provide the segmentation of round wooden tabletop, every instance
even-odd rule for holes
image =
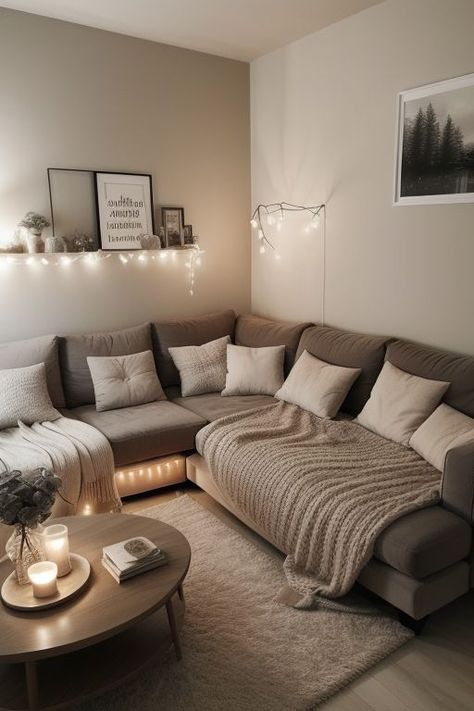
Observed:
[[[0,662],[29,662],[78,650],[98,643],[126,629],[150,615],[166,603],[182,583],[190,564],[190,547],[185,537],[171,526],[152,518],[121,514],[99,514],[101,515],[68,517],[54,520],[68,525],[71,551],[87,557],[92,569],[88,586],[78,597],[54,609],[34,612],[19,612],[0,605]],[[119,584],[114,579],[101,564],[102,547],[134,536],[146,536],[167,553],[168,564]],[[7,560],[0,565],[0,586],[13,569]]]

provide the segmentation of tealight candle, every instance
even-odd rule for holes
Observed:
[[[58,569],[56,563],[48,561],[44,561],[31,565],[28,569],[28,576],[33,588],[33,595],[37,598],[45,598],[53,596],[58,592],[57,583],[57,575]]]
[[[71,564],[69,552],[68,527],[62,524],[55,524],[46,527],[43,532],[44,550],[46,560],[56,563],[58,570],[58,577],[62,577],[68,574],[71,570]]]

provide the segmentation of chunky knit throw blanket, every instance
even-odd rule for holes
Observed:
[[[45,466],[62,478],[62,485],[53,510],[53,515],[64,515],[76,513],[92,513],[96,510],[105,511],[120,511],[121,503],[114,480],[114,465],[113,454],[109,443],[102,433],[89,425],[77,420],[61,417],[56,420],[27,426],[19,422],[18,427],[0,431],[0,470],[29,470]]]
[[[298,607],[311,607],[323,603],[325,598],[337,598],[347,593],[372,555],[375,541],[381,531],[396,519],[410,512],[436,503],[439,498],[440,473],[412,450],[383,438],[348,420],[336,421],[324,420],[294,405],[280,403],[221,418],[204,427],[197,435],[197,448],[206,461],[217,486],[224,496],[269,537],[287,556],[284,566],[290,588],[299,592]]]

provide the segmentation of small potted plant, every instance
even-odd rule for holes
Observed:
[[[42,236],[43,230],[50,225],[50,222],[43,216],[30,210],[18,224],[18,226],[23,233],[21,236],[22,241],[26,243],[26,251],[30,253],[39,253],[44,252],[45,248]]]
[[[13,533],[6,545],[6,553],[15,566],[18,583],[24,584],[28,583],[27,571],[29,566],[44,559],[41,542],[42,523],[49,517],[54,503],[56,494],[61,486],[61,479],[50,471],[43,468],[27,472],[14,471],[0,474],[0,523],[15,527]]]

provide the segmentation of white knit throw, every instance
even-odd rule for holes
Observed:
[[[287,556],[284,566],[289,585],[302,595],[297,607],[313,607],[323,598],[337,598],[347,593],[372,555],[375,541],[383,529],[405,514],[436,503],[439,499],[440,473],[412,450],[383,438],[348,420],[336,421],[322,419],[294,405],[280,403],[225,417],[211,423],[197,434],[197,448],[207,462],[216,484],[223,495],[271,539]]]
[[[19,470],[43,467],[50,469],[62,478],[62,486],[53,511],[53,515],[94,512],[96,504],[100,504],[100,511],[120,511],[121,505],[114,479],[114,463],[113,454],[109,443],[102,433],[89,425],[77,420],[61,417],[55,421],[39,423],[27,426],[19,422],[18,427],[0,431],[0,469]]]

